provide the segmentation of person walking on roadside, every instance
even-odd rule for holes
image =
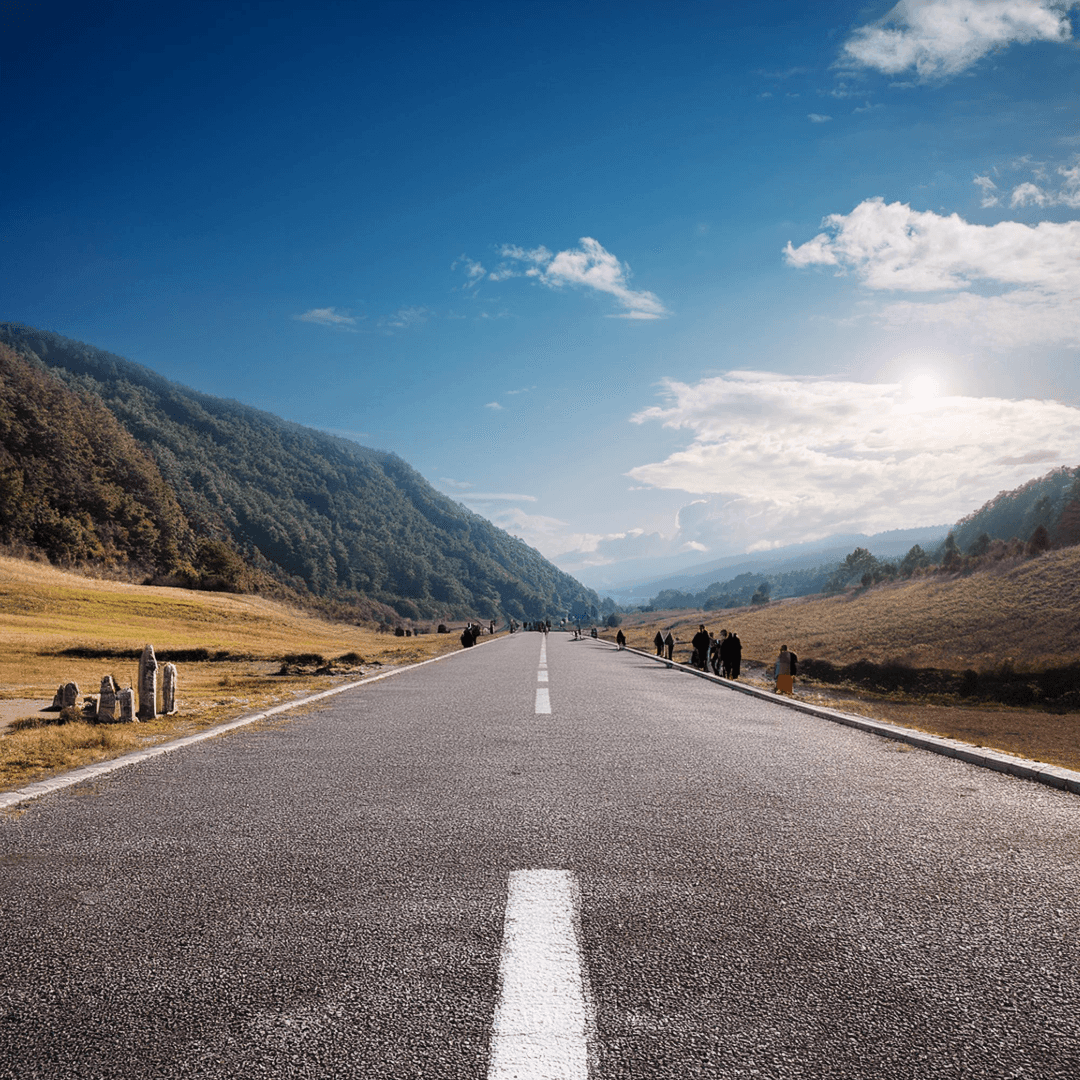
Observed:
[[[721,636],[713,640],[710,650],[709,660],[711,669],[715,675],[720,676],[722,669],[721,651],[723,642],[726,637],[726,631],[722,630]]]
[[[715,651],[718,669],[716,673],[726,678],[730,676],[730,655],[731,639],[726,629],[721,629],[720,634]]]
[[[694,652],[692,659],[693,665],[701,670],[708,670],[708,655],[711,642],[711,636],[703,624],[699,624],[699,632],[694,635],[692,642]]]
[[[666,657],[669,661],[673,659],[673,652],[675,644],[675,639],[670,629],[664,639],[664,643],[666,651]]]
[[[617,646],[619,650],[625,649],[626,639],[624,632],[620,629],[617,633],[616,638]]]
[[[704,672],[708,672],[708,652],[713,643],[713,636],[706,629],[703,622],[698,628],[698,633],[693,635],[693,649],[695,658],[694,666],[699,667]]]
[[[776,692],[781,694],[792,695],[793,691],[792,670],[792,655],[789,651],[787,645],[782,645],[781,649],[775,664]]]
[[[729,677],[733,679],[738,679],[741,668],[741,660],[742,648],[741,641],[736,633],[732,631],[728,638],[729,658]]]
[[[654,645],[656,649],[656,655],[662,657],[664,654],[665,641],[662,633],[659,629],[654,638]]]

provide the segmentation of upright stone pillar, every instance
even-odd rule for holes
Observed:
[[[77,705],[79,693],[79,686],[74,682],[69,682],[62,687],[62,708],[73,708]]]
[[[138,717],[142,720],[152,720],[157,714],[157,670],[158,666],[152,645],[148,643],[144,648],[140,661],[138,679]]]
[[[175,664],[166,662],[163,666],[162,693],[162,712],[168,716],[176,712],[176,692],[177,672]]]
[[[97,717],[99,721],[112,721],[116,720],[117,696],[117,685],[112,675],[108,675],[102,678],[97,709]]]
[[[121,722],[132,722],[136,719],[135,714],[135,692],[133,688],[129,687],[118,692],[117,701],[119,709],[119,718]]]

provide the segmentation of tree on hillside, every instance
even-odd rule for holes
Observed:
[[[1032,557],[1048,550],[1051,546],[1049,533],[1045,525],[1040,524],[1032,534],[1027,543],[1025,551],[1028,556]]]
[[[918,569],[930,565],[931,561],[930,557],[919,544],[914,544],[901,561],[899,571],[902,576],[909,577]]]
[[[758,586],[751,598],[751,604],[758,605],[769,603],[771,592],[771,585],[767,580],[763,580]]]

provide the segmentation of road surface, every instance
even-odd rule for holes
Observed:
[[[0,816],[0,1077],[37,1078],[562,1078],[1072,1078],[1080,1073],[1080,798],[844,728],[686,675],[603,642],[520,633],[24,805]]]

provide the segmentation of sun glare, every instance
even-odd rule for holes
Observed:
[[[940,391],[940,385],[938,379],[932,375],[924,373],[915,376],[909,381],[908,388],[911,397],[920,400],[929,400],[937,397]]]

